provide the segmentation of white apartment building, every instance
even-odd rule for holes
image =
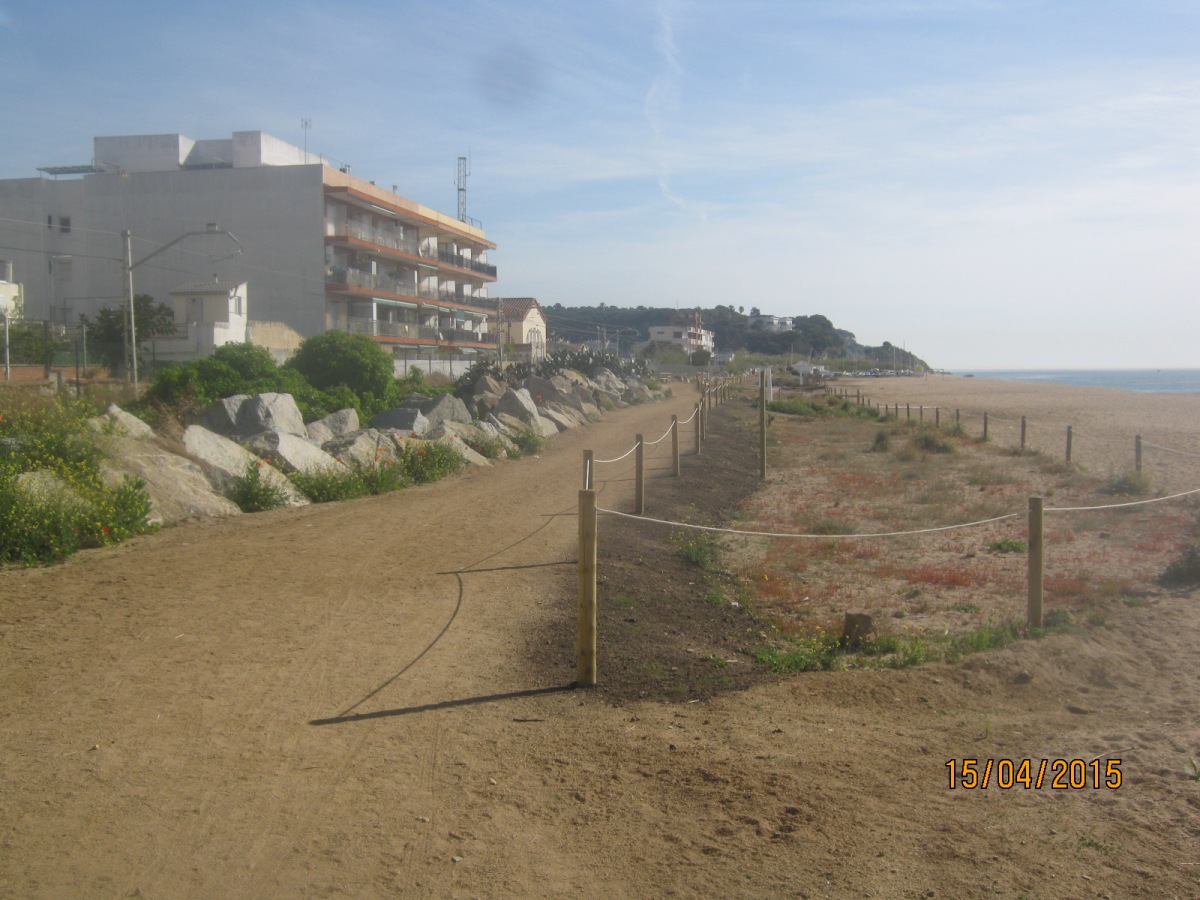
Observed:
[[[749,329],[773,333],[783,333],[794,329],[794,317],[767,315],[757,315],[748,318],[747,323]]]
[[[41,177],[0,180],[0,243],[25,289],[25,317],[72,323],[126,297],[123,231],[131,232],[134,291],[170,305],[173,292],[198,282],[244,285],[249,334],[281,336],[283,345],[335,328],[368,335],[402,357],[410,351],[446,350],[456,354],[496,348],[494,304],[487,295],[497,273],[487,254],[496,247],[477,226],[436,211],[328,164],[320,156],[256,130],[219,139],[197,140],[178,134],[94,137],[92,164],[43,168]]]
[[[700,314],[697,310],[688,312],[672,312],[669,325],[649,326],[649,341],[673,343],[682,347],[689,355],[699,350],[706,350],[711,353],[715,352],[715,336],[713,332],[704,329]]]

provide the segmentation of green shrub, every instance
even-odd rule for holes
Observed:
[[[414,479],[406,471],[401,458],[379,458],[369,465],[352,463],[343,469],[328,469],[289,473],[289,480],[313,503],[334,502],[387,493],[407,487]]]
[[[795,415],[816,417],[827,413],[828,409],[815,406],[807,401],[796,397],[767,402],[768,411],[791,415]]]
[[[922,451],[939,454],[954,452],[954,445],[945,435],[933,428],[923,427],[914,432],[910,440],[913,445]]]
[[[683,560],[702,569],[711,570],[717,567],[720,555],[720,547],[715,533],[688,529],[672,533],[672,539],[678,554]]]
[[[229,497],[245,514],[275,509],[284,506],[288,500],[281,486],[263,477],[262,469],[265,463],[261,460],[249,462],[244,475],[235,481]]]
[[[1100,489],[1102,493],[1119,496],[1140,496],[1146,494],[1150,488],[1149,480],[1143,473],[1135,471],[1109,477],[1105,483]]]
[[[395,389],[394,364],[392,357],[382,346],[365,335],[351,334],[336,329],[306,338],[283,368],[296,370],[315,388],[323,391],[343,384],[364,400],[370,398],[378,403],[388,398]]]
[[[1200,584],[1200,545],[1195,543],[1184,548],[1180,557],[1169,564],[1160,577],[1160,583],[1166,586],[1187,586]]]
[[[884,430],[880,429],[875,435],[871,448],[871,452],[887,452],[890,447],[890,441],[888,433]]]
[[[1024,541],[1017,539],[1002,539],[993,542],[989,545],[991,550],[1001,553],[1025,553],[1028,549],[1027,545]]]
[[[56,399],[31,398],[9,403],[0,418],[0,561],[33,564],[60,561],[80,549],[110,544],[153,529],[146,520],[151,506],[143,481],[128,478],[116,489],[105,485],[99,467],[102,454],[84,420],[98,412],[86,403]],[[60,490],[23,487],[17,482],[22,473],[45,472],[63,486]]]
[[[308,472],[296,471],[289,473],[289,479],[311,502],[320,503],[341,501],[366,496],[368,491],[358,472],[354,470],[317,469]]]
[[[530,430],[520,430],[511,439],[518,451],[514,454],[515,459],[538,454],[545,448],[546,440],[543,436]]]
[[[476,437],[465,441],[470,448],[487,459],[497,459],[506,458],[508,454],[507,448],[501,439],[487,436]]]
[[[400,464],[405,476],[417,483],[429,483],[440,479],[456,472],[465,464],[462,456],[450,446],[433,441],[408,441],[400,453]]]

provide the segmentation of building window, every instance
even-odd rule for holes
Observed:
[[[69,216],[59,216],[59,229],[60,233],[70,233],[71,229],[71,220]]]

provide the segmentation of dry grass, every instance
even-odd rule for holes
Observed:
[[[1157,577],[1182,550],[1195,515],[1192,505],[1173,503],[1092,512],[1054,513],[1053,508],[1098,506],[1113,502],[1110,484],[1036,452],[1014,453],[995,444],[934,431],[929,422],[908,424],[833,417],[800,419],[779,414],[771,427],[770,485],[743,508],[740,528],[823,536],[804,539],[752,539],[727,542],[727,556],[742,574],[745,596],[784,634],[810,635],[837,627],[847,611],[871,613],[881,631],[918,627],[948,637],[974,632],[986,623],[1024,618],[1027,554],[1009,549],[1027,541],[1027,503],[1030,496],[1046,497],[1046,609],[1070,610],[1099,625],[1103,606],[1155,592]],[[934,529],[1006,516],[1001,521],[944,531]],[[875,538],[854,536],[928,530],[925,534]],[[890,449],[880,451],[882,432]]]

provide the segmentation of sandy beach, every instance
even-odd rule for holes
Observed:
[[[1026,418],[1026,446],[1060,460],[1065,457],[1067,427],[1072,426],[1072,463],[1098,475],[1122,474],[1134,470],[1136,435],[1142,435],[1143,468],[1155,489],[1166,493],[1200,487],[1200,393],[1141,393],[1110,388],[1085,387],[1048,382],[1026,382],[953,375],[930,375],[919,377],[839,379],[832,387],[854,398],[859,391],[874,404],[899,404],[899,415],[932,420],[940,413],[942,423],[952,422],[957,409],[963,429],[971,435],[982,435],[984,413],[988,414],[989,439],[1001,446],[1019,447],[1022,415]]]
[[[1078,627],[959,659],[899,669],[850,669],[774,677],[749,665],[750,652],[768,636],[745,621],[746,609],[711,595],[723,582],[681,560],[669,531],[606,516],[600,566],[600,686],[573,691],[578,483],[582,450],[617,458],[636,434],[659,435],[672,414],[687,419],[695,394],[685,385],[670,400],[613,411],[588,428],[562,434],[540,455],[388,495],[167,529],[48,568],[0,570],[0,798],[0,897],[543,897],[739,896],[772,897],[1170,897],[1200,892],[1195,648],[1200,641],[1196,588],[1142,588],[1135,572],[1100,578],[1141,518],[1122,515],[1119,530],[1098,516],[1052,526],[1049,605],[1069,586],[1120,593],[1072,601]],[[869,518],[919,492],[944,505],[942,462],[902,459],[907,430],[895,427],[891,454],[861,452],[878,427],[855,420],[776,417],[770,480],[742,485],[732,473],[758,472],[750,390],[715,408],[703,454],[686,453],[678,480],[652,465],[649,514],[689,521],[699,506],[736,510],[746,526],[756,505],[793,491],[795,511]],[[880,619],[897,633],[1022,602],[1022,558],[987,552],[988,536],[868,546],[825,540],[806,558],[803,601],[837,603],[841,584],[874,586],[874,603],[904,614]],[[960,410],[969,431],[985,408],[997,418],[1076,427],[1117,448],[1113,468],[1129,469],[1133,433],[1179,450],[1200,451],[1200,399],[946,377],[865,381],[875,400]],[[1012,458],[966,441],[956,454],[978,474],[1015,473],[972,483],[979,503],[1022,502],[1026,484],[1067,481],[1032,457]],[[953,559],[933,571],[980,572],[980,582],[884,585],[917,551]],[[1170,501],[1170,534],[1146,517],[1139,552],[1164,555],[1180,541],[1189,501]],[[598,489],[607,509],[632,509],[632,461],[600,469]],[[1200,460],[1178,455],[1179,489],[1200,485]],[[991,786],[964,784],[968,765],[993,774]],[[888,478],[860,478],[859,466],[878,466]],[[1147,454],[1155,484],[1166,466]]]

